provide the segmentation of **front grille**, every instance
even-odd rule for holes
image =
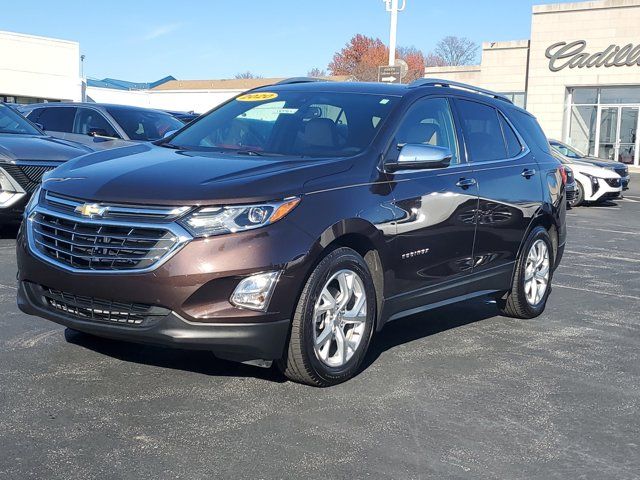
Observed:
[[[169,314],[170,310],[160,307],[135,303],[122,302],[72,294],[46,287],[41,287],[43,302],[49,309],[61,312],[80,319],[106,323],[112,323],[144,327]]]
[[[567,201],[571,201],[574,200],[577,195],[577,190],[573,189],[567,189],[566,192],[566,197]]]
[[[44,256],[64,266],[86,271],[142,270],[149,269],[175,249],[181,240],[167,228],[155,228],[144,226],[114,225],[109,223],[91,222],[41,211],[36,211],[29,220],[31,246]]]
[[[621,179],[619,178],[615,179],[605,179],[606,183],[610,186],[614,188],[617,188],[621,186]]]
[[[28,193],[32,193],[37,189],[41,182],[43,175],[47,172],[56,168],[52,166],[26,165],[6,164],[2,164],[2,168]]]

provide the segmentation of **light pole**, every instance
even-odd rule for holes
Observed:
[[[383,0],[386,5],[386,10],[391,13],[390,27],[389,50],[389,66],[394,66],[395,62],[396,45],[397,23],[398,12],[403,11],[406,6],[406,0],[402,0],[401,6],[399,6],[399,0]]]

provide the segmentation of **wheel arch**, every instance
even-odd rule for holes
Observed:
[[[319,262],[332,251],[341,247],[351,248],[364,258],[372,277],[376,293],[377,316],[379,317],[384,304],[386,282],[385,277],[387,258],[386,242],[381,231],[368,221],[360,218],[342,220],[324,230],[312,248],[311,253],[312,259],[306,273],[305,283]],[[381,323],[378,317],[377,324]]]

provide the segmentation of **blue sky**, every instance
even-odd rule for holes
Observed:
[[[23,0],[5,4],[0,21],[0,29],[78,41],[85,59],[85,74],[94,78],[113,77],[136,81],[152,81],[167,75],[182,79],[204,79],[229,78],[239,72],[248,70],[266,77],[305,75],[313,67],[326,68],[333,55],[356,33],[379,37],[386,43],[388,39],[389,17],[382,0],[220,0],[171,2],[152,0],[93,2],[70,0]],[[407,9],[399,15],[398,44],[418,47],[426,53],[433,48],[439,39],[447,35],[466,36],[477,42],[523,39],[529,38],[531,6],[535,4],[558,2],[541,0],[451,0],[444,2],[429,0],[407,0]]]

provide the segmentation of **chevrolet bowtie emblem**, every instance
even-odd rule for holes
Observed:
[[[100,217],[104,215],[107,211],[108,207],[101,206],[97,204],[84,204],[76,207],[74,211],[79,214],[86,217]]]

